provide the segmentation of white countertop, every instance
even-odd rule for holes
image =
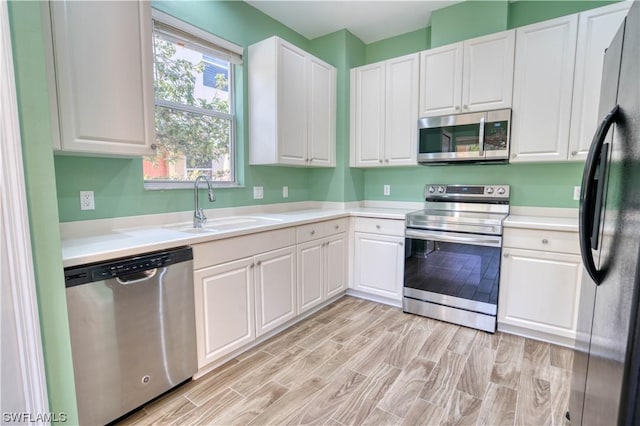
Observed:
[[[570,217],[555,217],[539,216],[517,215],[509,215],[504,222],[504,228],[522,228],[529,229],[550,230],[559,231],[578,232],[578,222],[576,218]]]
[[[61,242],[63,263],[64,267],[75,266],[160,250],[249,234],[325,220],[354,216],[404,220],[405,214],[414,210],[389,208],[359,207],[350,209],[305,209],[274,213],[238,214],[237,217],[259,217],[265,220],[226,230],[212,232],[194,233],[190,222],[183,222],[159,225],[137,226],[110,230],[105,229],[85,235],[75,232],[63,237]],[[212,218],[208,225],[215,227],[216,221],[233,218],[234,216]],[[65,223],[66,227],[73,226]],[[87,227],[86,223],[81,226]]]

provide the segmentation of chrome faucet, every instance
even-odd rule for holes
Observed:
[[[214,190],[208,178],[204,174],[200,174],[196,179],[194,183],[194,211],[193,228],[201,228],[203,223],[207,223],[207,219],[202,208],[199,207],[198,190],[198,184],[201,179],[203,179],[206,181],[208,190],[208,197],[210,202],[215,202],[215,197]]]

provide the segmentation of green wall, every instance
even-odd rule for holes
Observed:
[[[426,27],[421,29],[386,39],[366,45],[366,63],[372,63],[396,57],[429,49],[431,46],[431,33],[432,27]]]
[[[482,1],[470,0],[437,10],[432,13],[432,24],[431,47],[436,47],[492,33],[506,30],[509,4],[506,0]]]
[[[509,3],[508,28],[514,28],[545,20],[580,12],[586,10],[607,5],[621,0],[612,1],[606,0],[589,0],[585,1],[581,0],[562,1],[554,0],[520,0]]]
[[[51,131],[49,118],[39,2],[9,2],[10,21],[23,156],[30,228],[40,323],[50,412],[66,412],[69,424],[78,424],[65,292],[61,254],[58,212],[56,208],[56,189],[54,179],[54,165],[51,147]]]

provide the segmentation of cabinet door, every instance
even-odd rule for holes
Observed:
[[[575,338],[577,315],[578,311],[582,268],[581,258],[576,255],[527,250],[504,248],[501,267],[498,322],[571,339]]]
[[[254,340],[255,336],[254,305],[254,285],[253,258],[248,258],[195,271],[194,275],[195,293],[197,346],[198,354],[198,366],[202,367]]]
[[[567,157],[571,109],[577,28],[577,15],[572,15],[519,28],[516,31],[516,52],[512,120],[511,161],[565,161]]]
[[[309,66],[309,77],[308,144],[309,166],[334,167],[335,161],[336,129],[335,125],[336,115],[336,69],[332,66],[312,57],[308,62]]]
[[[296,314],[296,251],[294,246],[266,253],[255,257],[255,289],[256,311],[256,336],[259,336],[293,318]]]
[[[278,48],[278,66],[277,70],[278,86],[278,103],[277,120],[279,163],[295,165],[306,165],[308,156],[307,151],[307,99],[306,56],[305,52],[287,43],[280,41]]]
[[[413,54],[386,61],[386,95],[385,150],[384,159],[385,165],[417,165],[417,138],[419,63],[419,54]]]
[[[630,2],[622,2],[580,13],[579,18],[573,98],[570,137],[569,160],[585,160],[599,120],[603,117],[598,117],[604,53],[623,21],[630,6]]]
[[[317,305],[323,301],[325,292],[324,287],[325,275],[323,254],[324,240],[315,240],[303,244],[299,244],[297,249],[298,263],[297,271],[298,275],[298,313],[300,314]]]
[[[351,70],[351,141],[350,166],[355,167],[364,167],[379,166],[383,164],[384,146],[385,101],[385,67],[383,62],[369,65]]]
[[[420,58],[420,94],[419,113],[420,117],[436,116],[461,113],[462,77],[463,53],[463,42],[453,44],[440,47],[422,52]]]
[[[404,262],[404,238],[391,236],[355,232],[354,252],[354,288],[361,291],[389,298],[398,301],[402,299],[402,293]]]
[[[346,233],[341,233],[335,236],[329,237],[325,240],[325,261],[326,283],[326,297],[330,298],[346,290],[347,286],[347,264]]]
[[[51,3],[53,40],[61,145],[62,151],[129,156],[153,155],[151,145],[155,140],[153,77],[152,70],[151,7],[149,2],[92,2],[59,1]]]
[[[512,30],[464,41],[464,51],[462,89],[462,112],[483,111],[497,109],[510,108],[512,104],[513,70],[514,64],[515,30]]]

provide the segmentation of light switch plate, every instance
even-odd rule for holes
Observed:
[[[81,210],[95,210],[94,193],[93,191],[80,191],[80,206]]]
[[[579,200],[580,198],[581,187],[579,186],[575,186],[574,189],[573,196],[573,200]]]
[[[288,186],[283,186],[282,189],[282,197],[284,198],[288,198]]]
[[[390,194],[390,185],[384,185],[383,188],[383,195],[385,196],[389,196]]]
[[[264,197],[263,187],[261,186],[254,186],[253,189],[253,198],[256,199],[263,199]]]

